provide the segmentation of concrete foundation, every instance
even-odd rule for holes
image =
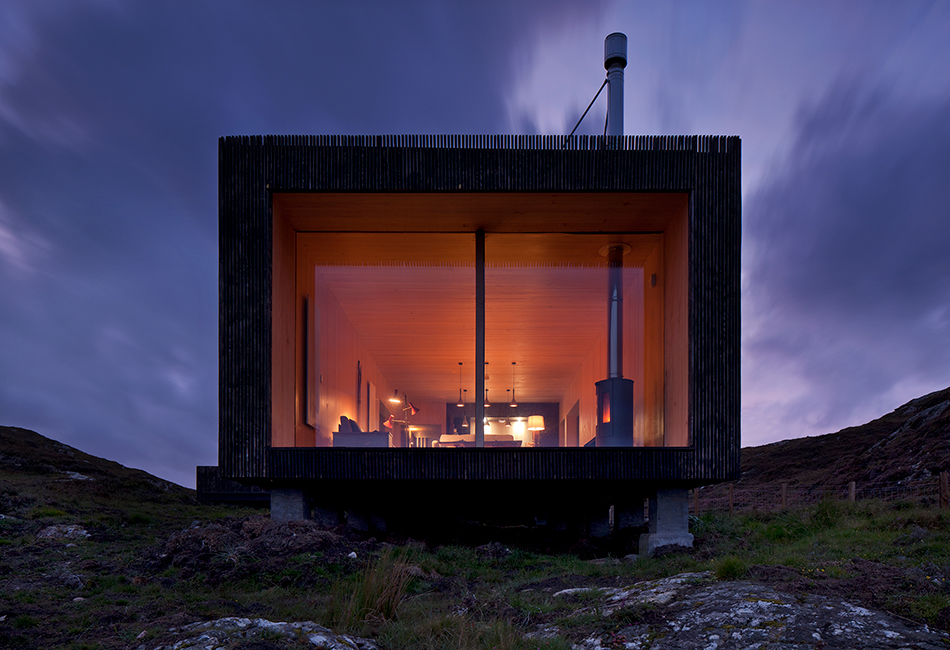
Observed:
[[[271,519],[278,521],[304,520],[310,518],[309,500],[302,489],[274,488],[270,494],[270,511]]]
[[[639,555],[652,555],[657,548],[670,545],[691,548],[693,543],[693,535],[688,532],[689,492],[685,489],[659,489],[649,499],[649,521],[648,528],[649,532],[640,536],[639,545]]]

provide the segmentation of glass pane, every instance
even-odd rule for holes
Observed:
[[[605,423],[625,432],[623,446],[662,445],[663,325],[661,290],[651,284],[653,273],[645,274],[645,264],[655,264],[663,235],[582,235],[576,234],[486,234],[486,385],[491,406],[486,410],[490,434],[500,443],[523,447],[588,446],[616,446]],[[624,397],[624,390],[606,387],[607,401],[598,401],[597,383],[609,379],[608,316],[608,267],[605,246],[619,244],[626,251],[618,275],[622,309],[622,325],[619,329],[620,351],[615,354],[621,376],[628,386],[632,379],[632,397]]]
[[[362,446],[431,447],[452,430],[446,407],[457,402],[460,389],[471,391],[474,353],[474,234],[342,233],[312,233],[297,242],[312,271],[315,380],[306,392],[316,406],[315,420],[323,431],[330,431],[333,446]]]

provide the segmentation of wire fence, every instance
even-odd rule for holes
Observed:
[[[692,491],[690,502],[690,514],[696,515],[708,512],[771,512],[807,506],[828,499],[854,502],[874,499],[888,501],[906,501],[922,507],[950,507],[950,489],[948,485],[947,472],[941,472],[938,476],[922,479],[862,486],[853,481],[843,486],[797,485],[786,483],[777,483],[754,487],[746,487],[733,484],[723,484],[698,488]]]

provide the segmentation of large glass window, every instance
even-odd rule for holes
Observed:
[[[340,425],[380,434],[350,438],[346,444],[463,447],[477,445],[512,447],[618,445],[603,433],[627,432],[623,445],[689,446],[689,304],[689,195],[685,193],[596,192],[537,193],[529,192],[287,192],[274,194],[271,359],[271,447],[331,446],[347,437]],[[625,250],[614,271],[621,276],[623,302],[622,355],[608,354],[608,263],[604,247]],[[607,357],[622,360],[620,378],[611,373]],[[476,327],[476,314],[484,307],[484,326]],[[629,387],[629,402],[613,400]]]
[[[615,359],[623,379],[631,382],[632,435],[624,445],[643,446],[664,445],[664,315],[662,277],[663,234],[605,234],[489,233],[485,235],[484,391],[479,390],[477,379],[476,274],[476,235],[472,233],[362,233],[310,233],[298,235],[298,290],[303,305],[304,405],[306,423],[316,431],[314,444],[342,447],[560,447],[602,445],[604,413],[619,412],[595,393],[595,385],[610,374],[609,294],[619,291],[622,322],[614,337],[622,343]],[[608,283],[608,248],[624,251],[612,283]]]

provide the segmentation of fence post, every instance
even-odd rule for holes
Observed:
[[[731,482],[728,487],[729,513],[731,517],[734,513],[734,486]]]
[[[939,475],[939,507],[942,509],[950,508],[950,481],[948,481],[948,471],[942,471]]]
[[[787,483],[781,483],[781,509],[784,510],[787,508]]]
[[[700,514],[699,488],[698,487],[693,489],[694,501],[694,513],[697,518]]]
[[[848,498],[849,502],[854,503],[856,500],[856,481],[850,481],[848,487]]]

